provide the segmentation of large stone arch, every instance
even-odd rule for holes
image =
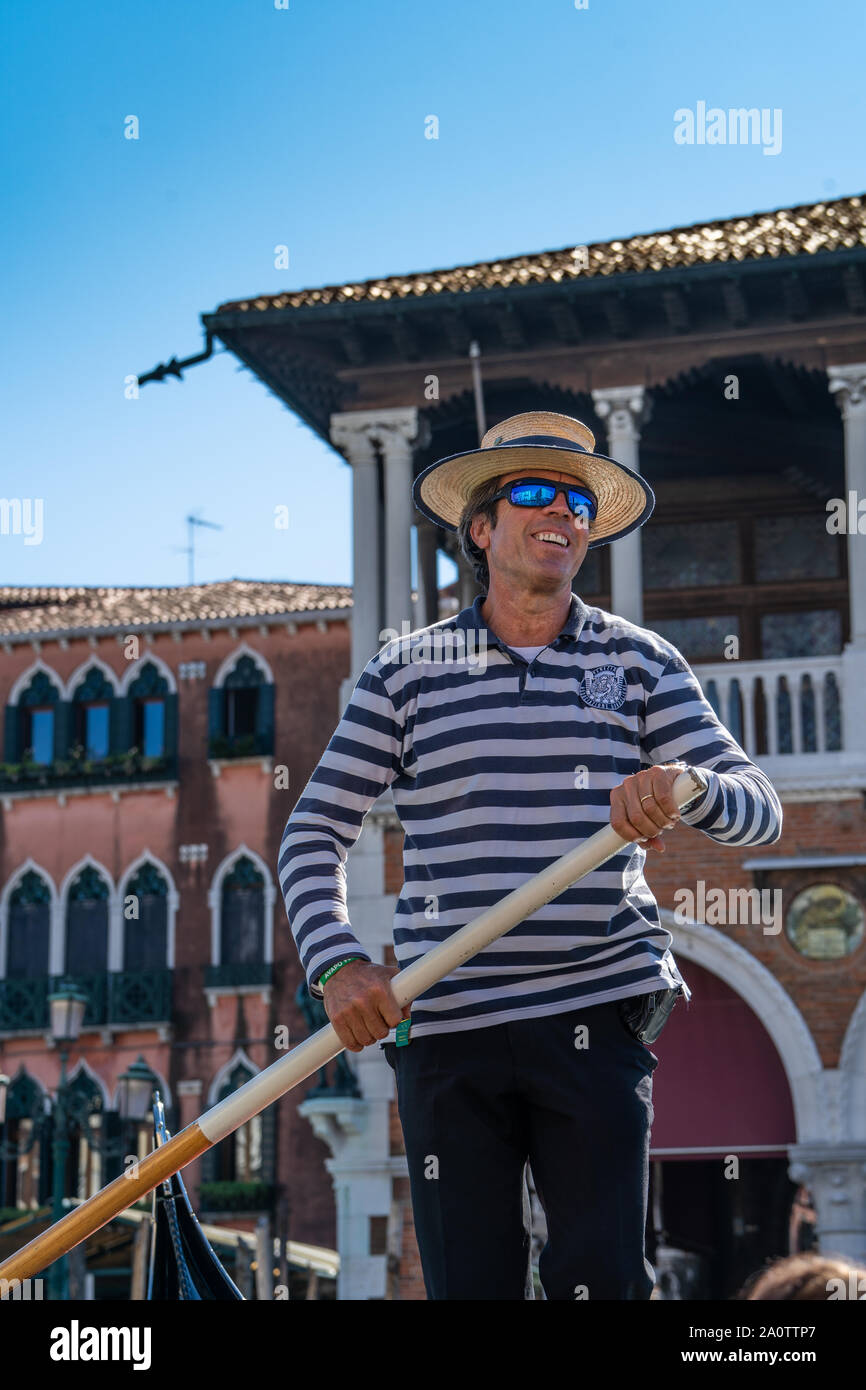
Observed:
[[[838,1137],[841,1123],[815,1042],[801,1013],[792,999],[772,973],[747,950],[718,930],[705,924],[678,922],[672,909],[660,909],[662,924],[672,933],[674,953],[683,961],[691,960],[718,976],[746,1002],[762,1022],[776,1047],[787,1077],[793,1102],[798,1144]]]
[[[852,1141],[866,1142],[866,991],[864,991],[853,1011],[847,1027],[839,1062],[840,1092],[840,1109],[845,1138]]]

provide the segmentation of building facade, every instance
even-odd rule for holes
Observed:
[[[70,1058],[70,1084],[87,1099],[92,1146],[76,1128],[64,1183],[67,1197],[83,1199],[121,1170],[129,1153],[150,1148],[149,1125],[124,1126],[118,1114],[118,1079],[139,1055],[150,1069],[176,1131],[308,1035],[306,993],[276,882],[276,854],[285,820],[337,718],[339,685],[348,670],[350,592],[338,587],[232,582],[163,590],[4,590],[2,595],[0,688],[5,744],[0,787],[0,1069],[9,1076],[6,1133],[0,1132],[0,1208],[39,1210],[50,1197],[52,1178],[50,1099],[59,1079],[58,1057],[47,1041],[48,995],[60,981],[71,978],[89,997],[81,1036]],[[333,1202],[320,1142],[296,1112],[303,1089],[251,1121],[184,1172],[193,1200],[205,1219],[292,1243],[289,1260],[299,1278],[306,1264],[298,1248],[334,1246]],[[87,1267],[117,1287],[117,1261],[101,1261],[97,1238]]]
[[[604,451],[648,477],[657,507],[644,529],[589,555],[574,584],[582,599],[658,631],[682,649],[723,720],[777,786],[785,811],[783,838],[760,854],[730,850],[681,828],[647,869],[694,1000],[676,1010],[657,1046],[649,1243],[664,1297],[728,1297],[766,1257],[810,1246],[866,1257],[866,218],[859,197],[479,265],[232,302],[205,316],[203,324],[352,467],[354,528],[351,639],[346,591],[302,595],[235,596],[236,607],[188,591],[182,617],[161,613],[154,626],[132,608],[125,627],[143,643],[131,665],[121,651],[125,623],[58,622],[46,599],[18,597],[3,621],[6,732],[0,970],[19,1025],[2,1030],[2,1066],[50,1089],[57,1063],[45,1045],[37,986],[10,988],[9,963],[27,980],[70,970],[108,980],[82,1056],[110,1099],[117,1072],[141,1050],[185,1122],[273,1054],[276,1027],[314,1027],[294,1002],[301,976],[277,894],[276,857],[281,831],[362,667],[388,635],[430,624],[451,610],[436,581],[439,552],[458,563],[457,607],[466,607],[476,590],[453,538],[412,511],[412,478],[432,461],[478,443],[480,393],[485,424],[526,409],[557,409],[586,421]],[[285,1099],[197,1181],[281,1183],[293,1238],[337,1243],[340,1298],[423,1298],[392,1074],[376,1048],[366,1049],[320,1090]],[[374,806],[347,861],[350,921],[374,959],[388,961],[401,869],[401,831],[388,796]],[[21,788],[9,772],[26,741],[65,767],[72,738],[140,754],[123,784]],[[124,974],[169,972],[170,1004],[154,979],[147,1018],[130,1021]],[[123,915],[127,899],[144,902],[156,935],[146,951]],[[483,390],[472,390],[471,362],[481,351]],[[149,760],[173,757],[172,729],[178,737],[176,773]]]
[[[354,546],[351,684],[386,635],[438,619],[437,555],[447,554],[458,563],[460,608],[476,593],[453,536],[412,512],[412,478],[433,460],[476,446],[480,428],[521,410],[547,408],[575,415],[591,426],[602,450],[647,476],[658,498],[655,513],[643,529],[589,555],[574,584],[583,599],[658,631],[681,648],[721,717],[776,785],[786,810],[783,838],[764,853],[750,857],[680,831],[648,872],[695,998],[675,1014],[658,1045],[650,1245],[665,1296],[728,1296],[763,1259],[806,1244],[866,1257],[866,534],[866,217],[862,198],[854,197],[501,261],[233,301],[202,317],[205,325],[351,465],[354,494]],[[332,1151],[343,1297],[423,1297],[412,1240],[407,1180],[388,1069],[371,1048],[355,1061],[361,1095],[300,1107]],[[353,927],[375,959],[388,959],[392,913],[400,882],[398,824],[383,797],[350,854],[349,907]],[[475,390],[470,366],[481,356],[483,387]]]

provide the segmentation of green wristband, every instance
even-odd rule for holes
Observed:
[[[347,964],[360,959],[359,957],[350,957],[342,960],[333,965],[319,977],[318,985],[321,989],[327,980],[335,974]]]

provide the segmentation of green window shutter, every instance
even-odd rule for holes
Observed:
[[[109,743],[109,752],[114,753],[127,753],[132,745],[133,734],[132,723],[132,703],[128,696],[111,698],[109,713],[110,724]]]
[[[165,742],[164,753],[167,758],[176,758],[178,750],[178,694],[170,693],[164,697],[165,707],[164,738]]]
[[[276,1161],[276,1109],[273,1105],[262,1112],[261,1150],[262,1162],[260,1180],[266,1183],[273,1183],[275,1179]]]
[[[56,759],[61,760],[66,759],[75,740],[74,736],[73,707],[71,703],[66,701],[58,701],[55,706],[55,738],[54,755]]]
[[[221,688],[212,688],[209,692],[209,737],[212,738],[225,732],[225,689]]]
[[[112,1110],[102,1111],[102,1128],[105,1141],[108,1148],[104,1162],[105,1166],[104,1177],[106,1182],[112,1181],[125,1171],[124,1159],[125,1155],[120,1151],[120,1141],[123,1136],[123,1122],[118,1112]]]
[[[259,751],[266,753],[272,753],[274,748],[274,726],[275,688],[273,684],[264,684],[259,687],[257,713],[257,727],[256,731]]]
[[[37,1142],[39,1147],[39,1174],[37,1199],[41,1205],[52,1201],[53,1156],[54,1124],[53,1115],[47,1114],[44,1118],[40,1136]]]
[[[20,746],[21,712],[17,704],[8,704],[5,709],[5,727],[4,760],[8,763],[18,763],[21,751]]]
[[[219,1177],[218,1146],[214,1145],[202,1155],[201,1162],[201,1182],[206,1183],[218,1181]]]

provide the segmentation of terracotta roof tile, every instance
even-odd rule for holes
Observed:
[[[122,587],[0,587],[0,640],[5,637],[36,636],[75,631],[138,630],[156,626],[228,622],[313,612],[344,611],[352,606],[352,589],[348,586],[233,579],[209,584],[144,588]]]
[[[866,245],[866,202],[855,196],[828,202],[783,209],[588,245],[584,266],[574,247],[442,270],[423,272],[349,284],[291,291],[221,304],[216,312],[248,312],[331,304],[400,300],[534,283],[556,282],[709,264],[794,256]]]

